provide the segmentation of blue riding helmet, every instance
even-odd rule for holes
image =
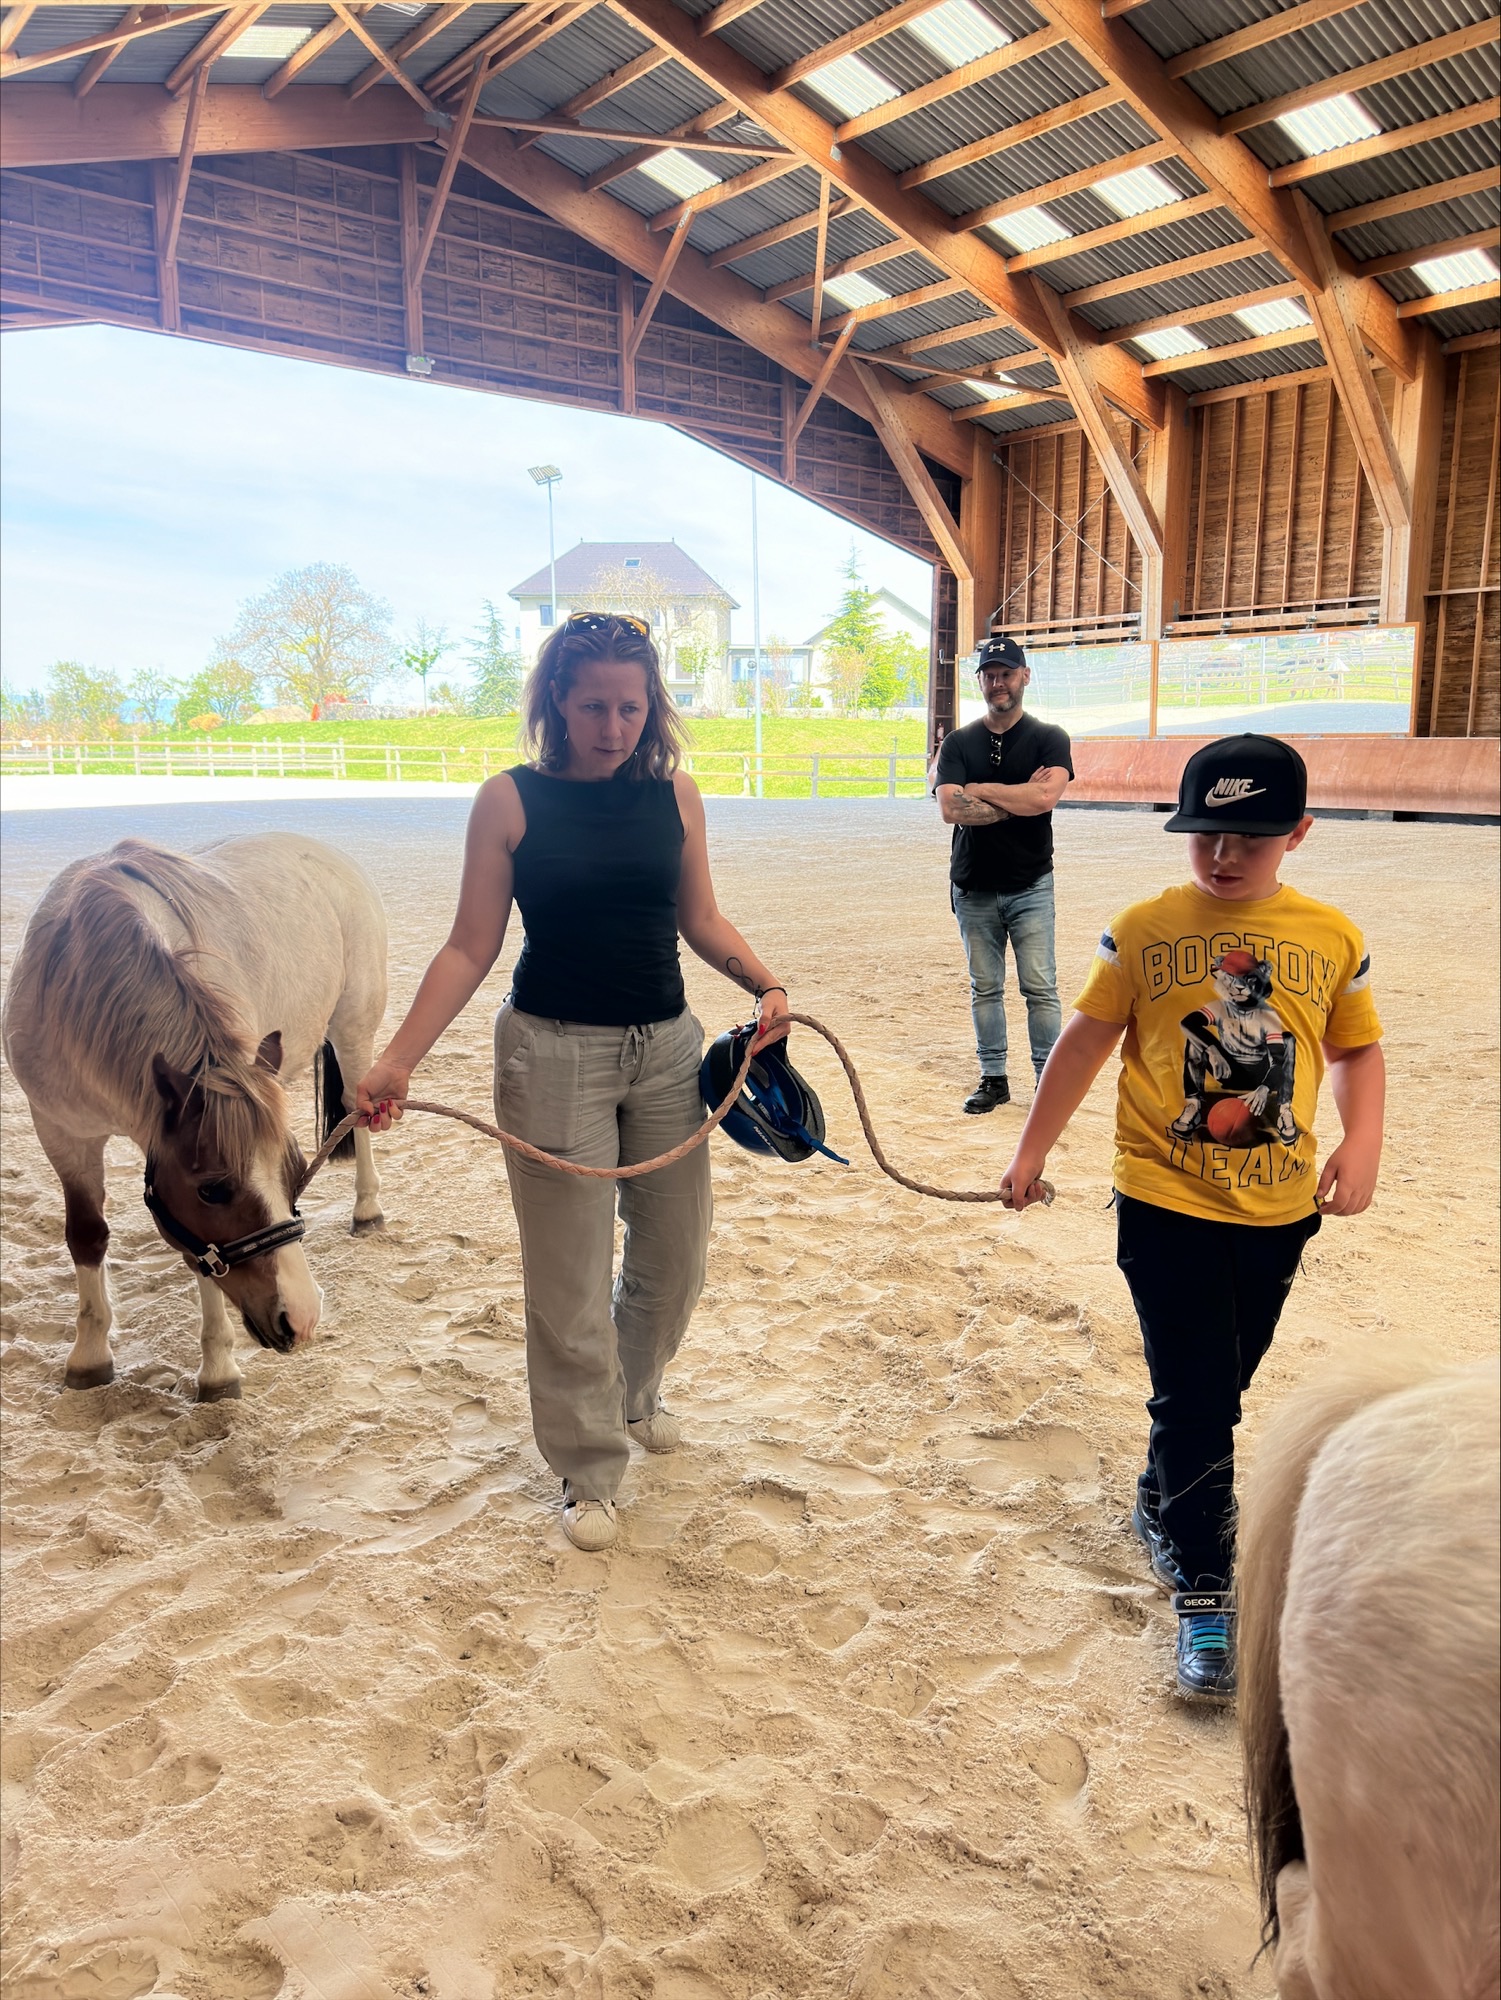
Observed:
[[[722,1123],[722,1130],[735,1142],[750,1152],[773,1154],[789,1162],[805,1162],[815,1151],[844,1165],[849,1162],[825,1145],[825,1119],[817,1095],[789,1062],[783,1041],[762,1049],[752,1063],[738,1099]],[[753,1023],[722,1033],[706,1050],[699,1072],[699,1087],[706,1109],[715,1110],[730,1089],[757,1028]]]

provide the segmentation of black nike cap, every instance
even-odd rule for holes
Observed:
[[[1307,773],[1303,759],[1292,746],[1271,736],[1247,733],[1218,739],[1197,750],[1186,762],[1180,781],[1178,810],[1165,824],[1165,831],[1206,833],[1225,832],[1259,836],[1291,834],[1306,811]]]
[[[976,674],[988,668],[1026,668],[1027,662],[1023,649],[1011,638],[998,634],[992,634],[978,650],[975,668]]]

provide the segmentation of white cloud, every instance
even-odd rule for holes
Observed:
[[[564,469],[556,497],[559,548],[583,539],[676,539],[743,604],[736,635],[750,628],[749,475],[742,467],[667,426],[116,329],[78,328],[8,335],[0,386],[5,508],[1,602],[7,680],[24,687],[39,682],[51,660],[72,656],[128,673],[156,663],[178,677],[194,672],[243,599],[264,589],[280,570],[320,559],[345,562],[391,602],[399,628],[423,617],[467,636],[487,595],[508,608],[507,589],[546,561],[546,506],[525,468],[548,459]],[[760,514],[763,628],[800,640],[828,619],[842,587],[839,571],[854,540],[869,582],[926,605],[928,567],[809,502],[763,481]]]

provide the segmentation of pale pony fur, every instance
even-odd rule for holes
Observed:
[[[1501,1682],[1501,1404],[1495,1360],[1448,1372],[1410,1354],[1340,1362],[1275,1414],[1260,1441],[1242,1502],[1238,1562],[1240,1713],[1251,1833],[1281,2000],[1493,2000],[1501,1989],[1501,1940],[1497,1920]]]
[[[109,1136],[127,1135],[148,1155],[163,1142],[163,1102],[151,1073],[157,1055],[202,1084],[203,1128],[235,1176],[253,1184],[277,1220],[287,1212],[288,1161],[295,1151],[283,1084],[307,1072],[326,1044],[350,1085],[369,1065],[387,991],[385,919],[372,884],[350,859],[302,835],[268,832],[222,843],[189,857],[132,838],[64,870],[47,888],[29,923],[5,1001],[5,1054],[28,1099],[39,1140],[63,1183],[79,1291],[78,1333],[66,1375],[74,1387],[109,1381],[113,1367],[108,1336],[113,1317],[105,1271],[104,1149]],[[222,1295],[204,1280],[200,1395],[238,1393],[239,1379]],[[275,1295],[300,1336],[316,1326],[319,1296],[299,1244],[275,1251]],[[356,1143],[356,1226],[379,1221],[379,1189],[366,1132]],[[280,1077],[254,1060],[261,1041],[280,1035]]]

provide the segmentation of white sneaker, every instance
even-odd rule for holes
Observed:
[[[659,1406],[655,1412],[642,1419],[628,1422],[627,1429],[630,1437],[650,1453],[669,1453],[679,1449],[683,1440],[682,1426],[679,1419]]]
[[[573,1498],[565,1482],[561,1520],[564,1533],[575,1546],[586,1552],[601,1552],[616,1541],[618,1532],[615,1503]]]

